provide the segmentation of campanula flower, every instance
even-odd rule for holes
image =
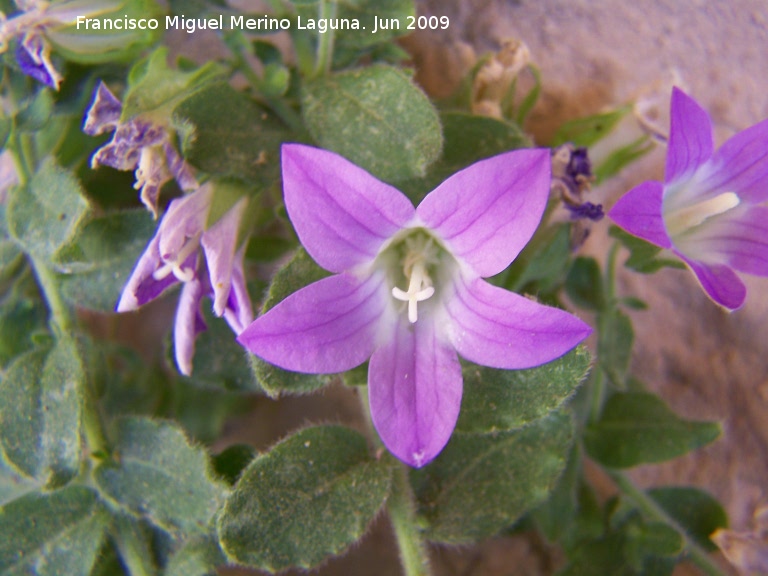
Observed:
[[[237,339],[251,352],[284,369],[307,373],[332,373],[350,370],[370,358],[368,380],[372,420],[386,448],[407,464],[419,467],[431,461],[445,446],[457,422],[463,386],[459,355],[472,362],[501,369],[519,369],[540,365],[564,354],[591,333],[589,327],[574,316],[494,286],[482,280],[506,268],[532,236],[542,216],[549,193],[550,159],[547,150],[519,150],[481,161],[454,175],[429,194],[416,209],[405,195],[334,153],[293,143],[282,147],[282,166],[285,206],[300,240],[313,259],[333,275],[297,291],[252,323]]]
[[[177,311],[174,333],[175,356],[180,371],[186,375],[191,374],[195,335],[206,328],[200,310],[200,302],[205,295],[213,298],[215,315],[225,318],[234,332],[239,334],[254,318],[245,283],[243,268],[244,246],[237,250],[238,231],[247,203],[247,198],[240,199],[212,226],[206,227],[214,191],[208,183],[194,192],[172,201],[159,226],[156,234],[137,263],[124,289],[116,308],[119,313],[134,310],[157,297],[172,286],[182,283],[183,287]]]
[[[638,186],[621,198],[608,214],[625,231],[675,253],[692,270],[704,290],[713,301],[727,309],[733,310],[742,306],[746,296],[746,287],[737,275],[736,271],[768,277],[768,208],[764,205],[768,199],[768,119],[735,135],[715,152],[711,120],[706,112],[697,102],[675,87],[671,101],[671,122],[664,183],[649,181]]]
[[[63,78],[51,62],[51,45],[49,36],[54,35],[59,31],[74,25],[79,17],[91,17],[117,9],[122,3],[118,0],[67,0],[56,2],[45,0],[14,0],[20,11],[8,20],[0,11],[0,54],[6,50],[11,39],[16,38],[18,43],[15,54],[17,62],[23,72],[38,81],[57,90]]]
[[[135,170],[136,183],[134,187],[141,191],[140,196],[143,203],[157,218],[159,191],[165,183],[174,178],[182,190],[187,191],[193,190],[199,186],[191,169],[178,152],[171,141],[171,135],[165,127],[139,117],[121,123],[122,104],[109,90],[104,83],[100,82],[95,92],[92,104],[87,113],[83,127],[84,132],[93,136],[106,132],[115,131],[112,140],[96,151],[91,160],[91,166],[104,165],[120,170]]]

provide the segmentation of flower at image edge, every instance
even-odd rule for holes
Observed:
[[[671,102],[671,124],[664,183],[649,180],[624,195],[609,212],[609,217],[626,231],[658,246],[672,251],[692,270],[704,290],[713,301],[726,309],[735,310],[742,306],[746,297],[746,288],[736,272],[768,277],[768,207],[764,205],[768,200],[768,119],[735,135],[714,152],[711,118],[698,103],[679,89],[674,88]]]
[[[372,420],[385,446],[408,465],[422,466],[434,459],[447,443],[458,419],[463,384],[459,355],[471,362],[500,369],[530,368],[560,357],[588,336],[592,329],[572,315],[494,286],[481,279],[502,272],[526,245],[540,222],[550,190],[550,155],[548,150],[518,150],[483,160],[453,175],[431,193],[415,208],[405,195],[332,152],[291,143],[281,148],[285,206],[302,244],[318,265],[335,274],[297,291],[256,320],[237,338],[250,352],[282,368],[303,373],[334,373],[350,370],[370,358],[368,380]]]

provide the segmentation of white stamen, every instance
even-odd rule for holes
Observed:
[[[727,192],[707,200],[695,204],[690,206],[686,206],[672,211],[665,215],[665,222],[669,235],[673,237],[699,225],[709,218],[722,214],[736,207],[740,204],[740,199],[736,193],[732,192]]]
[[[427,273],[424,266],[424,262],[420,259],[415,262],[410,262],[406,258],[406,275],[409,262],[411,264],[408,291],[406,292],[396,287],[392,287],[392,294],[397,300],[408,302],[408,318],[410,323],[414,323],[418,320],[417,303],[425,300],[434,295],[435,290]],[[409,257],[414,256],[409,253]]]
[[[199,246],[199,234],[186,242],[173,260],[164,260],[163,265],[153,272],[152,276],[156,280],[161,280],[165,278],[171,273],[181,282],[188,282],[194,278],[194,270],[191,268],[183,268],[184,262]]]

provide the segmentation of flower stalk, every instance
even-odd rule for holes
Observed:
[[[334,40],[335,29],[332,27],[325,32],[319,35],[316,64],[314,72],[314,77],[326,75],[331,71],[332,67]],[[337,6],[337,0],[321,0],[319,10],[319,20],[327,20],[336,18]]]

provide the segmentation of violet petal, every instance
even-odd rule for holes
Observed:
[[[346,371],[363,363],[373,353],[390,298],[384,273],[377,273],[362,281],[348,274],[335,275],[316,282],[294,293],[257,319],[240,334],[238,341],[254,354],[275,365],[293,371],[308,373],[332,373]]]
[[[282,168],[285,204],[289,215],[303,246],[319,265],[332,272],[341,272],[373,260],[384,243],[394,234],[414,220],[415,212],[413,205],[400,191],[378,180],[361,168],[332,152],[297,144],[287,144],[282,146]]]
[[[20,67],[22,72],[37,81],[56,90],[61,81],[61,77],[50,62],[48,57],[44,39],[40,34],[31,33],[26,35],[24,39],[18,43],[15,54],[17,62]]]
[[[390,452],[410,466],[421,467],[430,462],[446,445],[456,424],[460,407],[463,382],[461,368],[455,350],[439,338],[434,321],[421,320],[412,325],[402,314],[398,320],[391,338],[373,353],[369,366],[369,396],[371,416],[377,432]]]
[[[662,183],[654,181],[646,181],[628,192],[620,198],[607,215],[619,226],[630,233],[663,248],[671,248],[672,243],[667,233],[662,214],[663,196],[664,192]]]
[[[696,260],[718,261],[739,271],[760,276],[768,276],[768,207],[758,206],[744,206],[736,209],[731,213],[710,219],[676,241],[676,247],[691,259]]]
[[[234,332],[239,335],[253,320],[253,314],[250,296],[247,289],[243,267],[245,248],[245,243],[236,254],[233,269],[232,267],[231,287],[224,312],[224,317]]]
[[[695,171],[711,157],[714,149],[711,121],[707,112],[694,100],[679,89],[675,87],[672,94],[670,111],[671,119],[670,134],[666,162],[665,183],[672,183],[682,178],[692,176]]]
[[[174,275],[170,274],[159,280],[154,279],[153,274],[163,263],[159,252],[159,238],[157,234],[150,242],[138,261],[122,292],[120,299],[116,307],[116,312],[124,312],[134,310],[152,300],[178,281]]]
[[[689,259],[677,251],[676,253],[685,262],[694,273],[705,292],[714,302],[729,310],[736,310],[742,306],[746,297],[746,287],[733,270],[724,264],[710,264]]]
[[[207,218],[212,198],[213,188],[209,186],[204,186],[194,192],[173,200],[170,204],[167,211],[162,220],[158,230],[158,235],[160,239],[159,250],[164,260],[175,260],[178,254],[190,239],[196,238],[202,234]]]
[[[174,348],[176,362],[180,372],[189,377],[192,372],[196,335],[206,329],[206,325],[200,311],[200,305],[203,295],[203,287],[201,281],[196,277],[183,285],[177,308],[174,326]]]
[[[82,130],[88,135],[95,136],[105,132],[113,130],[117,127],[122,111],[122,105],[119,99],[118,100],[101,80],[95,90],[92,103],[87,113]]]
[[[539,224],[548,199],[551,165],[549,151],[545,149],[513,151],[480,161],[451,176],[427,196],[417,208],[417,212],[426,225],[440,236],[455,256],[465,261],[481,276],[491,276],[505,269],[531,238]]]
[[[452,342],[459,354],[471,362],[495,368],[508,369],[524,369],[547,363],[565,354],[590,334],[592,329],[579,319],[563,310],[543,305],[519,295],[494,286],[481,279],[468,280],[458,277],[453,284],[454,293],[446,298],[445,310],[451,321],[448,332]]]

